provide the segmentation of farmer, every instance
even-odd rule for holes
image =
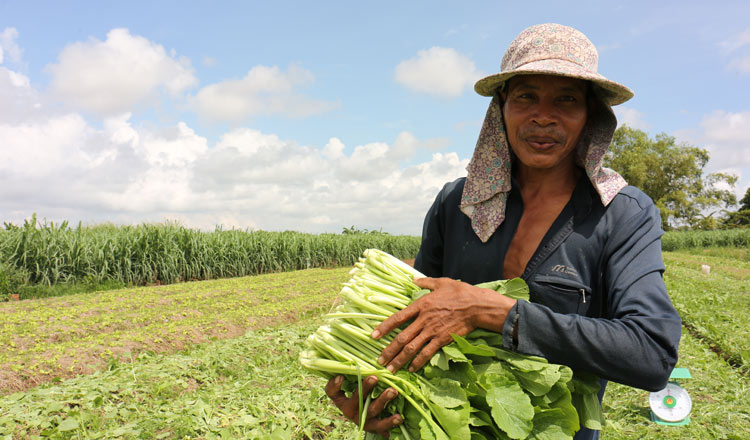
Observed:
[[[598,56],[594,46],[580,31],[554,23],[528,27],[513,41],[502,59],[501,72],[477,81],[475,91],[492,98],[466,177],[445,185],[427,214],[415,267],[428,277],[416,281],[419,286],[433,291],[383,322],[372,334],[375,339],[413,320],[383,352],[378,361],[393,372],[406,365],[413,371],[422,367],[441,347],[452,342],[451,333],[465,335],[477,328],[503,333],[503,348],[540,357],[597,375],[602,378],[601,400],[608,380],[651,391],[662,390],[676,361],[682,321],[670,302],[662,277],[660,212],[649,197],[601,164],[617,124],[611,107],[633,97],[631,90],[596,73]],[[529,284],[531,302],[515,300],[471,286],[480,282],[521,277]],[[390,388],[370,404],[366,430],[384,435],[403,421],[398,414],[380,418],[380,412],[396,393]],[[347,398],[340,388],[341,381],[333,377],[325,391],[348,418],[357,418],[358,396]],[[598,439],[598,432],[582,428],[574,439]],[[366,378],[363,389],[368,395],[377,381],[375,377]]]

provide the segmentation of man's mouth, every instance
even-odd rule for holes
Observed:
[[[526,138],[526,142],[535,149],[541,150],[545,150],[550,148],[559,143],[557,139],[551,137],[543,136],[530,136]]]

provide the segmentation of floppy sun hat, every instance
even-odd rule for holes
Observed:
[[[501,90],[508,78],[521,74],[546,74],[570,77],[591,81],[594,85],[595,92],[606,104],[613,105],[621,104],[633,97],[633,93],[628,87],[608,79],[597,72],[598,64],[598,54],[596,48],[584,34],[573,28],[559,24],[549,23],[529,27],[519,34],[506,51],[501,63],[501,72],[481,79],[475,85],[475,91],[482,96],[492,97],[500,87]]]
[[[472,158],[467,168],[467,174],[459,209],[471,219],[471,227],[482,242],[487,242],[504,220],[507,199],[511,190],[512,156],[506,134],[500,94],[496,92],[503,87],[509,78],[522,74],[550,74],[588,80],[594,85],[592,89],[602,103],[590,112],[587,124],[576,148],[576,164],[585,170],[586,175],[599,195],[602,205],[607,206],[628,183],[616,172],[602,165],[618,122],[610,106],[625,102],[633,96],[633,92],[625,86],[607,79],[597,73],[598,55],[595,47],[582,33],[572,28],[557,24],[541,24],[526,29],[513,41],[503,57],[500,73],[486,77],[476,83],[475,90],[481,95],[492,97]]]

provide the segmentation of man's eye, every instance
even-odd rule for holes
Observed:
[[[558,99],[563,102],[577,102],[577,98],[571,95],[565,95],[558,98]]]

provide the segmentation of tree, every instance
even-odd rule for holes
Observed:
[[[705,150],[686,143],[676,143],[675,138],[662,133],[656,135],[656,139],[651,139],[644,131],[623,126],[615,131],[612,144],[605,158],[604,164],[620,173],[630,184],[639,188],[652,198],[660,210],[662,219],[662,227],[666,230],[682,226],[700,229],[714,229],[720,226],[720,217],[726,212],[726,208],[737,204],[733,189],[737,180],[737,176],[721,173],[714,173],[705,175],[703,170],[709,159],[709,153]]]
[[[730,212],[724,223],[724,227],[746,227],[750,226],[750,188],[749,186],[740,202],[740,206],[738,210],[734,212]]]

